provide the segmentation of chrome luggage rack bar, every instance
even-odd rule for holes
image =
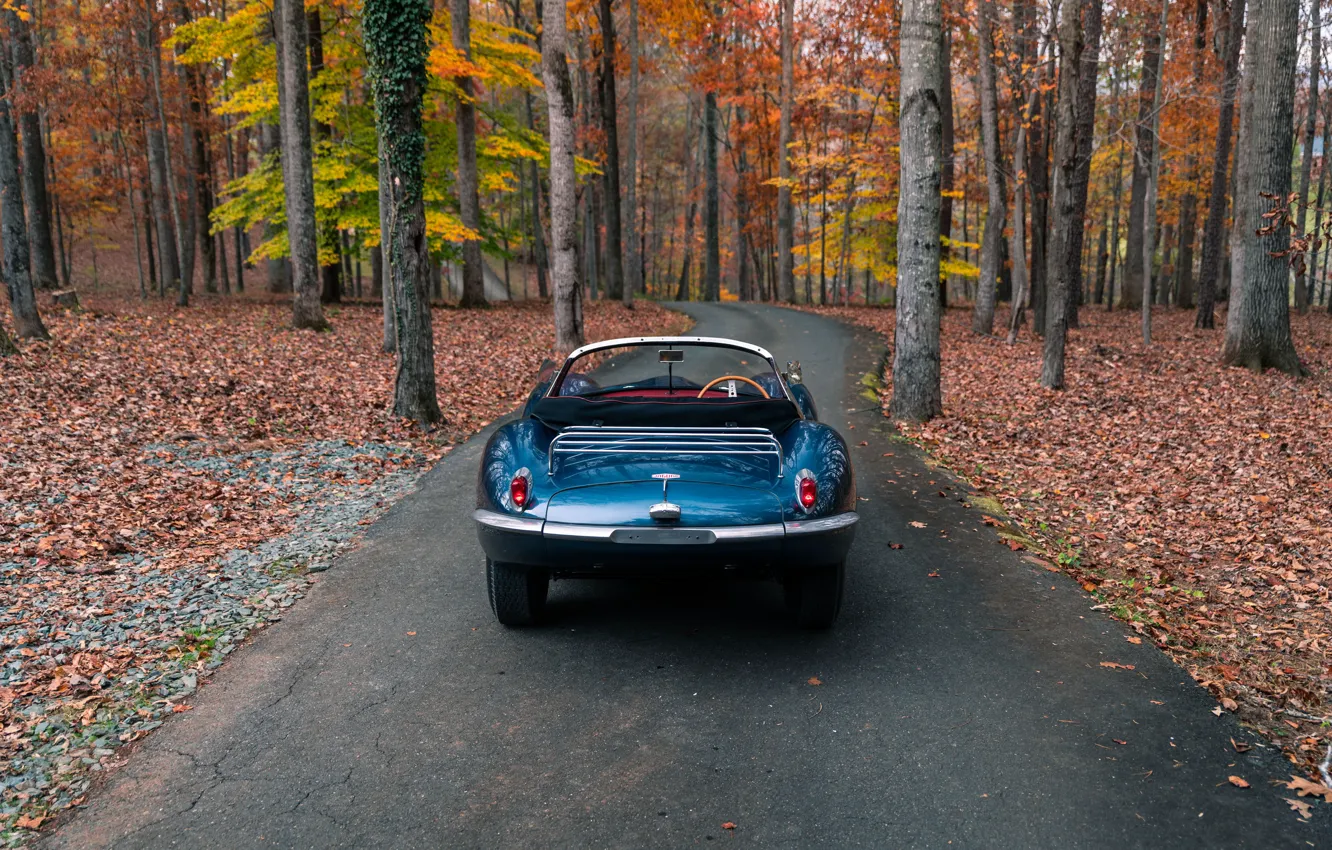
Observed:
[[[768,429],[759,427],[659,427],[637,426],[610,427],[594,426],[570,426],[561,431],[550,443],[548,459],[548,475],[553,475],[556,455],[573,453],[701,454],[771,456],[776,458],[778,479],[784,476],[782,446]]]

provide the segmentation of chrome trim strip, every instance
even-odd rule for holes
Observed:
[[[616,531],[649,532],[665,529],[699,532],[711,532],[717,541],[742,541],[781,538],[790,535],[814,534],[834,531],[854,525],[859,519],[857,512],[849,512],[813,520],[757,525],[719,527],[641,526],[604,526],[548,522],[536,517],[515,516],[478,508],[472,515],[477,522],[492,528],[522,534],[535,534],[557,539],[611,541]]]
[[[545,523],[543,519],[534,517],[518,516],[481,509],[476,509],[472,515],[473,519],[484,526],[517,533],[541,535]]]
[[[841,514],[809,520],[804,520],[785,523],[785,530],[788,535],[812,534],[823,533],[838,530],[855,524],[858,520],[858,514],[854,512],[847,512]]]
[[[782,445],[766,428],[737,428],[733,429],[660,427],[606,428],[594,426],[570,426],[555,436],[547,448],[547,475],[554,475],[556,454],[634,453],[654,455],[691,454],[717,454],[771,456],[776,458],[777,478],[784,478],[784,459]]]
[[[681,345],[708,345],[733,348],[750,352],[763,357],[775,365],[772,355],[765,349],[759,346],[730,338],[701,337],[696,336],[647,336],[641,337],[619,338],[590,343],[572,351],[566,359],[573,360],[585,354],[609,348],[642,345],[672,344]]]

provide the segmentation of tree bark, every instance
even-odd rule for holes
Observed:
[[[1321,56],[1322,50],[1320,0],[1310,3],[1311,27],[1309,47],[1310,55],[1310,67],[1309,82],[1306,95],[1308,100],[1301,154],[1301,165],[1298,195],[1297,226],[1301,234],[1308,233],[1308,196],[1313,156],[1313,146],[1317,125],[1317,114]],[[1307,274],[1306,263],[1301,261],[1296,266],[1294,299],[1297,312],[1303,314],[1309,310],[1309,298],[1306,284]],[[1324,149],[1325,156],[1329,153]]]
[[[574,170],[574,108],[572,84],[566,57],[567,26],[565,2],[546,0],[542,10],[542,68],[549,109],[551,249],[553,253],[552,274],[557,351],[568,352],[582,345],[584,340],[582,298],[577,266],[576,197],[576,178]]]
[[[1047,63],[1039,63],[1033,86],[1034,97],[1028,111],[1029,119],[1025,122],[1029,125],[1026,163],[1028,185],[1027,198],[1030,211],[1030,230],[1028,234],[1031,262],[1028,280],[1034,332],[1043,336],[1046,330],[1046,298],[1048,214],[1050,189],[1049,170],[1049,153],[1050,135],[1045,129],[1053,112],[1053,102],[1046,103],[1054,94],[1046,92],[1045,71],[1053,61],[1053,47],[1047,46]],[[1048,76],[1053,83],[1053,69]],[[1024,161],[1015,157],[1016,162]]]
[[[638,206],[638,93],[639,71],[638,18],[638,0],[629,0],[629,35],[630,69],[627,130],[629,135],[626,156],[626,171],[627,185],[625,193],[628,248],[627,252],[628,270],[624,286],[624,304],[631,306],[636,291],[643,291],[644,283],[642,250]]]
[[[307,20],[302,0],[275,0],[275,26],[278,48],[278,88],[281,129],[280,138],[293,289],[292,327],[324,330],[329,327],[322,310],[314,200],[313,169],[307,57]]]
[[[685,196],[687,203],[683,241],[683,260],[676,293],[676,301],[686,301],[690,299],[690,276],[693,259],[692,249],[694,242],[697,202],[695,196],[697,188],[697,157],[695,153],[695,144],[701,143],[701,135],[697,141],[694,137],[693,110],[689,109],[686,117],[685,148],[685,159],[686,177]]]
[[[1014,181],[1012,230],[1009,242],[1009,254],[1012,259],[1011,265],[1013,284],[1007,341],[1010,346],[1016,342],[1019,330],[1023,323],[1029,288],[1025,226],[1026,220],[1025,206],[1028,188],[1027,181],[1018,176]],[[1017,119],[1018,126],[1014,151],[1014,162],[1019,163],[1027,161],[1026,153],[1029,118],[1034,107],[1038,103],[1041,92],[1040,84],[1032,86],[1026,105],[1019,108]]]
[[[943,28],[940,58],[942,78],[940,108],[942,120],[941,141],[942,147],[940,219],[939,223],[941,263],[952,253],[949,244],[952,230],[954,175],[955,168],[954,145],[954,113],[952,95],[951,57],[952,39],[952,30],[946,26]],[[939,301],[941,308],[946,308],[948,303],[948,277],[944,276],[939,283]]]
[[[1315,219],[1312,234],[1321,235],[1324,197],[1326,189],[1328,170],[1327,152],[1321,158],[1319,180],[1315,208]],[[1319,248],[1311,249],[1307,299],[1311,307],[1315,300],[1317,283],[1324,277],[1319,274]],[[1332,151],[1332,122],[1325,113],[1323,126],[1322,147],[1323,152]],[[1328,245],[1324,238],[1321,250],[1325,258]]]
[[[380,233],[380,244],[375,250],[379,253],[371,258],[378,261],[379,268],[377,272],[380,276],[382,317],[382,350],[387,353],[396,352],[398,347],[396,313],[394,301],[395,291],[391,268],[386,268],[386,260],[390,259],[392,247],[388,242],[390,234],[390,213],[392,208],[391,173],[388,165],[386,145],[382,137],[377,140],[378,154],[378,213]]]
[[[0,50],[0,240],[3,244],[3,260],[0,266],[7,288],[16,336],[21,339],[49,339],[49,335],[40,317],[36,304],[30,267],[29,245],[19,162],[20,157],[16,125],[11,110],[14,70],[8,50]]]
[[[480,235],[479,181],[476,148],[476,129],[473,79],[465,74],[454,78],[460,93],[455,109],[458,159],[456,188],[462,225],[478,235],[476,239],[465,239],[462,243],[462,291],[459,304],[463,307],[485,306],[484,275]],[[470,0],[450,0],[452,42],[454,49],[468,61],[472,58],[470,39]]]
[[[942,412],[940,374],[939,238],[940,174],[942,119],[940,115],[942,0],[903,0],[899,62],[901,76],[899,168],[901,177],[898,210],[898,279],[891,411],[894,418],[924,422]]]
[[[1081,0],[1083,44],[1079,69],[1079,82],[1076,111],[1077,165],[1073,178],[1072,213],[1076,226],[1072,239],[1068,283],[1069,291],[1065,301],[1067,328],[1079,328],[1079,306],[1084,288],[1081,264],[1073,258],[1082,256],[1090,178],[1091,163],[1094,151],[1095,125],[1099,57],[1103,20],[1102,0]],[[1095,285],[1099,291],[1102,285],[1099,271]],[[1104,229],[1101,238],[1104,243]]]
[[[1218,20],[1218,29],[1225,32],[1224,76],[1218,113],[1218,125],[1198,284],[1198,308],[1194,327],[1208,329],[1215,327],[1214,308],[1221,265],[1227,202],[1227,178],[1229,173],[1231,140],[1234,124],[1234,107],[1238,80],[1241,49],[1244,36],[1245,0],[1230,0],[1230,5],[1221,2],[1222,13]]]
[[[1154,143],[1159,131],[1162,93],[1161,85],[1153,85],[1153,94],[1148,132],[1153,141],[1148,155],[1149,165],[1143,205],[1142,258],[1141,324],[1144,345],[1151,345],[1151,313],[1153,278],[1152,274],[1157,218],[1157,192],[1161,151]],[[1167,38],[1169,0],[1163,0],[1157,44],[1161,45]],[[1164,51],[1158,48],[1155,77],[1159,84],[1162,75],[1164,62]]]
[[[1144,226],[1147,185],[1155,148],[1155,137],[1152,131],[1153,105],[1156,92],[1161,44],[1157,21],[1153,18],[1147,24],[1144,42],[1138,114],[1130,196],[1129,218],[1121,300],[1126,309],[1141,307],[1144,290],[1144,252],[1150,255],[1152,248],[1150,242],[1144,244]]]
[[[57,285],[55,248],[52,236],[52,205],[46,179],[47,158],[41,130],[41,120],[33,97],[31,106],[18,113],[17,122],[21,137],[22,184],[26,205],[27,235],[30,245],[31,273],[34,287],[41,289],[54,289]],[[29,22],[20,17],[15,6],[6,6],[3,11],[12,47],[12,72],[10,89],[12,98],[22,101],[28,70],[36,64]]]
[[[388,193],[387,236],[384,243],[389,285],[393,290],[394,318],[397,340],[397,362],[392,414],[429,425],[443,419],[437,399],[432,321],[427,292],[431,264],[425,226],[423,165],[425,149],[421,115],[423,96],[427,83],[426,63],[427,51],[426,25],[431,15],[430,0],[366,0],[362,21],[370,76],[373,87],[382,172],[381,191]]]
[[[778,275],[777,298],[786,303],[795,303],[793,242],[794,238],[794,212],[792,200],[790,149],[792,141],[792,117],[794,97],[793,59],[794,43],[793,24],[794,0],[780,0],[780,52],[781,74],[778,165],[779,175],[778,198]]]
[[[1237,191],[1236,206],[1245,208],[1244,221],[1249,225],[1259,222],[1271,205],[1263,195],[1284,201],[1291,189],[1291,152],[1293,140],[1295,73],[1300,0],[1255,0],[1249,30],[1249,43],[1243,86],[1240,174],[1245,175],[1243,191]],[[1223,363],[1260,371],[1271,367],[1293,375],[1304,374],[1291,337],[1289,309],[1289,266],[1286,256],[1291,234],[1280,217],[1260,228],[1236,225],[1235,239],[1244,241],[1243,275],[1236,277],[1232,303],[1240,295],[1237,315],[1228,321],[1222,355]]]
[[[1068,326],[1067,300],[1076,293],[1071,284],[1076,278],[1081,257],[1074,252],[1082,226],[1081,218],[1076,216],[1079,141],[1077,137],[1081,118],[1080,77],[1084,71],[1082,53],[1084,49],[1080,0],[1063,0],[1058,27],[1060,54],[1058,105],[1055,123],[1053,205],[1055,225],[1048,258],[1047,321],[1040,384],[1047,389],[1064,388],[1066,338]]]
[[[717,100],[715,92],[710,90],[705,94],[704,128],[704,155],[706,187],[704,220],[705,228],[705,273],[703,301],[720,301],[720,220],[717,123]]]
[[[175,63],[179,94],[179,121],[185,178],[185,210],[180,217],[180,254],[183,292],[193,294],[194,285],[196,249],[201,238],[207,235],[207,224],[200,225],[201,180],[206,158],[206,142],[201,128],[203,83],[197,68],[190,68],[177,61]],[[177,26],[189,23],[191,15],[183,0],[172,0],[170,6]],[[184,50],[183,45],[177,44],[174,55],[178,57]]]
[[[318,253],[320,257],[321,303],[341,303],[344,286],[344,277],[342,265],[342,249],[337,228],[330,222],[320,223],[316,213],[316,224],[318,236]],[[311,8],[306,13],[309,42],[310,80],[312,84],[324,70],[324,58],[322,17],[319,8]],[[311,121],[316,140],[324,141],[332,139],[332,129],[330,125],[317,121]],[[332,262],[324,263],[322,258],[331,258]]]
[[[604,286],[607,299],[624,299],[624,282],[621,204],[621,181],[618,136],[618,109],[615,74],[616,38],[611,0],[600,0],[598,4],[602,38],[601,60],[598,77],[601,122],[606,148],[606,157],[603,172],[604,195],[605,257]],[[627,298],[632,299],[632,291]]]
[[[1099,237],[1095,269],[1094,288],[1092,303],[1100,304],[1104,298],[1105,288],[1105,280],[1107,272],[1108,248],[1108,226],[1103,217]]]
[[[1005,169],[999,138],[996,73],[994,59],[994,0],[979,0],[979,24],[978,53],[981,120],[981,140],[987,175],[988,199],[979,266],[979,277],[972,324],[973,332],[989,336],[993,331],[996,293],[1000,268],[1006,206]]]

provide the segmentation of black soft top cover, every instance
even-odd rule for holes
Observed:
[[[558,430],[569,426],[646,427],[763,427],[779,435],[801,417],[795,405],[787,399],[743,399],[682,397],[678,399],[658,399],[588,398],[568,396],[540,398],[533,406],[532,415],[551,428]]]

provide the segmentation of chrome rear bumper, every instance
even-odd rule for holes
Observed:
[[[550,539],[596,541],[620,543],[704,543],[778,539],[784,537],[827,533],[850,527],[858,521],[858,513],[850,512],[815,519],[759,525],[710,527],[649,526],[604,526],[549,522],[537,517],[528,517],[477,509],[472,517],[483,526],[512,533],[538,535]]]

